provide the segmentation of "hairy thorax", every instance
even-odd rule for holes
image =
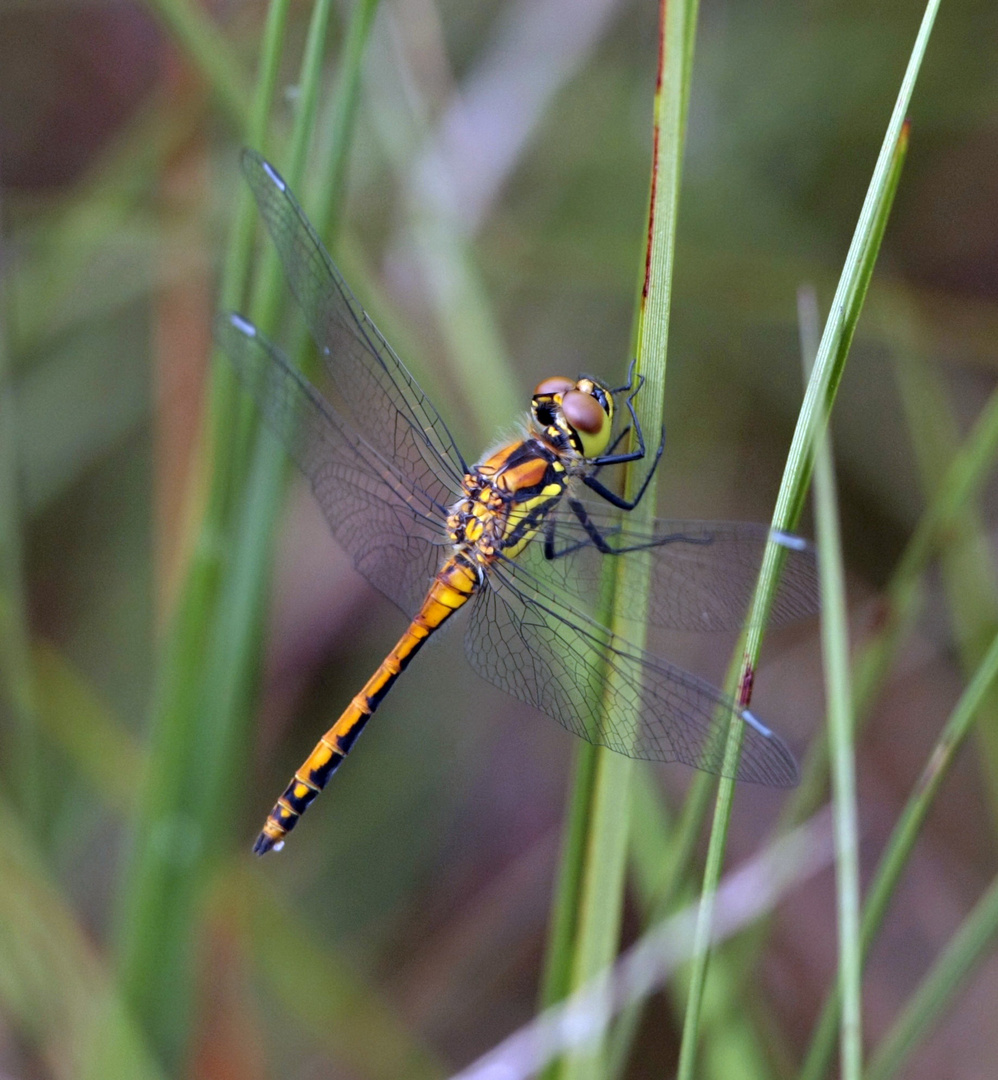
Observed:
[[[447,521],[453,544],[471,554],[482,566],[491,562],[499,551],[513,556],[535,535],[550,509],[563,495],[568,476],[557,455],[543,442],[535,438],[528,438],[503,447],[466,474],[462,483],[463,497],[454,504]]]

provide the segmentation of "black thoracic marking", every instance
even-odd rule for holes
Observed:
[[[536,532],[542,524],[545,517],[553,506],[560,498],[560,494],[539,505],[522,519],[505,539],[503,543],[504,548],[513,548],[529,533]]]
[[[298,781],[294,780],[284,793],[282,797],[285,802],[300,816],[314,799],[317,795],[318,791],[306,787],[305,793],[299,797],[296,793],[296,789],[299,785]]]
[[[551,464],[555,464],[557,459],[550,449],[536,439],[526,439],[519,444],[506,460],[506,470],[514,469],[526,462],[541,458]]]
[[[556,501],[564,490],[567,484],[567,478],[563,469],[559,466],[549,465],[542,477],[534,486],[518,488],[513,494],[514,505],[525,502],[540,495],[546,487],[557,485],[560,491],[551,497],[551,501]]]
[[[308,779],[314,784],[321,789],[325,787],[331,777],[344,759],[344,754],[333,751],[327,764],[319,768],[311,770]],[[352,735],[350,739],[351,744],[356,735]],[[343,750],[348,750],[350,746],[345,746]],[[339,741],[343,746],[343,738]]]
[[[557,462],[550,462],[547,467],[542,477],[536,484],[529,487],[521,487],[512,493],[512,501],[515,506],[534,499],[543,492],[546,488],[557,487],[557,491],[551,495],[544,503],[539,505],[538,509],[546,508],[559,500],[567,487],[568,479],[564,466]]]

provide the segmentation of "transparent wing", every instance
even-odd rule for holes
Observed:
[[[798,780],[797,764],[784,743],[718,689],[666,661],[639,650],[563,602],[561,596],[522,575],[515,579],[509,574],[510,562],[494,564],[487,586],[476,603],[465,642],[469,662],[479,674],[508,693],[540,709],[582,738],[632,757],[656,761],[677,761],[716,774],[722,773],[727,728],[733,713],[746,721],[745,737],[737,779],[778,787],[792,787]]]
[[[649,624],[667,630],[705,632],[739,630],[745,620],[770,532],[769,526],[754,523],[657,520],[646,528],[630,521],[627,513],[585,506],[590,523],[613,549],[627,552],[619,556],[602,555],[579,519],[563,504],[555,512],[553,523],[555,552],[565,553],[552,560],[546,559],[543,538],[537,537],[518,557],[510,571],[515,577],[518,563],[535,578],[542,580],[567,601],[588,611],[596,601],[609,559],[647,556],[650,567],[650,586],[638,595],[622,594],[625,608],[647,603]],[[817,572],[813,548],[804,541],[792,538],[769,624],[783,625],[818,611]]]
[[[335,409],[262,333],[238,314],[220,315],[215,324],[216,338],[232,361],[239,379],[255,398],[267,422],[305,474],[336,539],[350,555],[357,570],[410,616],[416,611],[440,563],[442,546],[448,544],[445,523],[447,507],[415,482],[409,470],[402,470],[385,458],[339,416]]]
[[[291,290],[303,312],[331,380],[342,415],[354,425],[365,441],[437,502],[445,502],[467,471],[467,466],[442,418],[351,292],[298,203],[276,171],[259,154],[244,149],[241,163],[264,221],[276,247]]]

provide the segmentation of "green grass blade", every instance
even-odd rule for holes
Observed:
[[[998,588],[989,537],[976,505],[968,505],[950,524],[945,547],[940,552],[942,577],[963,670],[969,678],[988,646],[998,620]],[[922,485],[928,499],[935,498],[959,446],[959,420],[943,379],[918,349],[905,349],[906,356],[895,364],[896,378],[902,396]],[[982,725],[977,734],[979,760],[986,785],[993,823],[998,824],[998,734],[993,725]],[[989,420],[987,406],[978,423]]]
[[[854,680],[857,728],[861,728],[919,611],[923,594],[923,578],[933,557],[957,541],[969,506],[979,495],[998,457],[998,394],[997,390],[989,398],[969,434],[940,477],[928,507],[911,536],[891,576],[884,593],[883,618],[875,635],[862,647],[856,660]],[[800,821],[813,811],[822,798],[827,770],[827,743],[819,740],[815,744],[803,770],[804,778],[783,816],[784,826]]]
[[[839,384],[886,223],[907,146],[906,113],[938,8],[938,0],[929,0],[843,267],[798,420],[774,511],[773,528],[792,532],[800,515],[810,479],[813,444],[825,423]],[[701,1003],[706,976],[714,893],[721,874],[735,782],[723,778],[719,786],[706,864],[691,987],[680,1058],[679,1080],[690,1080],[694,1075]],[[775,591],[784,554],[776,544],[768,545],[752,604],[736,698],[746,703],[760,652],[765,622]],[[736,773],[743,732],[741,722],[732,722],[728,743],[725,773]]]
[[[316,172],[325,179],[325,196],[319,206],[314,223],[319,234],[327,239],[327,245],[334,238],[338,223],[338,214],[343,201],[349,155],[344,151],[351,145],[357,109],[362,63],[379,0],[357,0],[347,27],[342,59],[333,96],[327,155]]]
[[[90,938],[45,872],[19,824],[21,813],[0,802],[0,826],[6,839],[0,850],[0,1011],[37,1046],[46,1065],[46,1074],[60,1080],[101,1080],[110,1076],[127,1080],[156,1080],[161,1074],[140,1031],[126,1008]]]
[[[845,580],[831,440],[826,431],[815,452],[815,495],[821,605],[821,634],[824,663],[826,707],[831,751],[836,852],[839,993],[842,1002],[840,1028],[840,1069],[844,1080],[859,1080],[862,1070],[862,1005],[861,982],[862,961],[859,928],[859,853],[852,690],[850,680],[848,618],[845,593]],[[814,292],[802,291],[799,297],[802,350],[808,368],[817,349],[819,315]]]
[[[664,919],[679,906],[691,905],[695,900],[694,890],[676,868],[684,861],[684,836],[669,819],[652,770],[638,769],[635,776],[633,825],[630,845],[632,870],[646,928]],[[747,1007],[745,989],[750,984],[734,964],[734,957],[723,952],[714,955],[703,1017],[704,1030],[710,1032],[703,1049],[702,1074],[708,1076],[738,1075],[741,1080],[763,1079],[770,1075],[767,1050],[754,1007]],[[623,1012],[614,1028],[608,1053],[610,1079],[625,1076],[626,1057],[643,1011],[643,1003]],[[680,974],[669,986],[669,996],[675,1008],[681,1015],[688,991],[688,980]]]
[[[228,42],[217,27],[199,6],[187,0],[145,0],[147,6],[166,28],[182,51],[204,79],[236,130],[242,132],[249,128],[245,102],[251,97],[247,83],[234,58]]]
[[[562,843],[549,923],[547,948],[539,998],[540,1009],[547,1009],[570,993],[572,983],[572,948],[578,929],[578,909],[577,900],[581,887],[595,773],[595,749],[591,744],[580,741],[573,770],[573,781],[569,788],[567,805],[562,832]]]
[[[915,1048],[952,1004],[956,995],[976,968],[987,958],[993,948],[998,929],[998,879],[996,879],[957,932],[944,953],[929,972],[873,1055],[866,1075],[869,1080],[889,1080],[899,1072]]]
[[[817,740],[802,771],[802,783],[790,801],[783,819],[785,824],[801,822],[816,808],[824,792],[827,767],[827,741]],[[677,865],[685,873],[690,863],[696,839],[708,811],[714,780],[704,773],[694,777],[694,785],[684,807],[679,829],[686,838],[684,846],[686,859]],[[890,162],[887,180],[881,198],[879,216],[870,235],[870,250],[857,256],[870,262],[868,269],[872,272],[872,260],[887,220],[906,155],[908,139],[906,126],[902,124],[902,131]],[[796,523],[809,480],[809,468],[794,468],[792,485],[799,493],[796,499],[797,506],[792,515],[781,513],[779,519],[787,522],[791,530]],[[809,407],[806,400],[802,408],[794,438],[795,442],[806,437],[806,430],[813,420],[805,418],[805,406],[810,414],[814,408],[814,400]],[[767,582],[763,595],[774,585],[773,568],[768,560],[764,563],[760,585]],[[729,681],[735,682],[739,677],[743,657],[735,656],[729,674]],[[788,462],[781,490],[791,482]],[[864,683],[857,678],[857,695],[862,695]],[[844,363],[846,351],[840,351],[837,363]],[[750,954],[747,962],[754,963]]]
[[[200,785],[209,780],[204,765],[217,767],[218,755],[211,749],[224,746],[231,727],[227,717],[206,713],[206,674],[212,668],[212,636],[220,588],[224,582],[233,479],[240,471],[235,446],[241,406],[230,371],[212,379],[206,445],[218,448],[204,518],[165,644],[157,680],[149,753],[132,850],[120,891],[117,933],[120,976],[125,994],[166,1063],[178,1065],[186,1053],[193,1008],[193,946],[198,897],[206,868],[205,821],[197,816]],[[273,90],[288,4],[278,0],[268,17],[261,75],[250,114],[262,129],[248,134],[260,139]],[[250,249],[246,209],[234,232],[223,297],[240,293]]]
[[[5,704],[1,743],[5,750],[0,776],[11,801],[18,806],[28,827],[41,825],[41,771],[40,750],[37,743],[37,708],[35,679],[31,669],[30,640],[25,601],[17,414],[7,346],[7,291],[4,287],[0,292],[0,413],[0,694]]]
[[[983,708],[994,689],[998,673],[998,636],[996,636],[982,663],[961,696],[936,744],[891,836],[883,857],[868,891],[863,912],[861,930],[862,954],[865,958],[882,924],[891,899],[921,831],[922,826],[942,783],[948,774],[955,755],[967,736],[976,717],[993,715],[993,709]],[[839,994],[833,993],[825,1004],[801,1073],[801,1080],[818,1080],[826,1074],[830,1060],[839,1009]]]
[[[654,443],[662,423],[676,225],[683,145],[697,11],[696,0],[662,6],[659,29],[659,73],[654,106],[654,137],[648,239],[638,327],[637,355],[640,373],[647,379],[639,399],[640,421],[650,443]],[[610,966],[618,948],[625,874],[631,785],[635,763],[602,748],[592,751],[595,758],[588,827],[578,882],[576,932],[572,948],[571,987],[579,987]],[[602,1046],[590,1047],[565,1061],[562,1074],[568,1080],[604,1076]],[[640,645],[643,638],[643,611],[614,612],[613,630]],[[634,513],[637,518],[654,516],[654,483]],[[645,576],[648,570],[637,562],[632,567],[619,567],[617,572]],[[632,494],[639,479],[630,472],[627,487]],[[579,785],[586,774],[581,769],[575,782]],[[642,595],[637,587],[630,595]]]
[[[234,862],[220,875],[213,898],[221,918],[235,922],[245,954],[253,959],[258,976],[262,980],[272,1019],[280,1020],[285,1014],[293,1025],[333,1055],[340,1068],[372,1080],[437,1080],[447,1075],[443,1065],[417,1035],[407,1030],[402,1016],[351,965],[330,950],[311,932],[295,906],[279,902],[255,867],[251,871],[244,862]]]

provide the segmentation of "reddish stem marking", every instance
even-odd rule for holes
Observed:
[[[738,700],[739,706],[744,709],[749,706],[754,683],[755,669],[750,657],[746,654],[744,658],[742,675],[739,683]]]
[[[660,0],[660,18],[658,62],[656,80],[653,131],[653,155],[646,255],[645,272],[642,293],[642,308],[648,295],[650,280],[650,270],[652,247],[652,237],[655,217],[656,197],[658,181],[658,153],[660,134],[661,99],[665,58],[665,32],[666,12],[668,0]]]

